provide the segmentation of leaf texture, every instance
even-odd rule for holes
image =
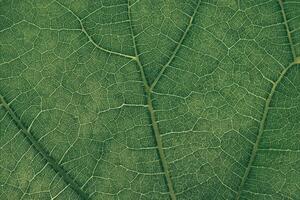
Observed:
[[[0,199],[16,200],[21,199],[82,199],[129,200],[133,199],[210,200],[295,200],[300,199],[300,10],[300,1],[296,0],[99,0],[0,0]]]

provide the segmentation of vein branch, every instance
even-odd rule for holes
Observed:
[[[284,8],[284,4],[283,0],[278,0],[280,6],[283,19],[287,34],[290,46],[292,53],[294,61],[295,60],[297,56],[296,53],[293,42],[290,29],[289,27],[287,18],[286,13]]]
[[[176,47],[171,56],[167,62],[162,68],[158,75],[153,82],[150,87],[150,90],[153,90],[156,85],[163,74],[168,66],[169,66],[174,59],[179,50],[183,43],[183,42],[191,28],[193,24],[194,19],[200,5],[201,1],[202,0],[199,0],[196,7],[195,8],[193,13],[186,28],[181,37]]]
[[[52,168],[55,172],[59,174],[65,182],[68,185],[78,194],[81,199],[88,199],[88,194],[85,193],[78,184],[67,172],[60,164],[56,161],[38,141],[28,130],[25,126],[21,120],[6,101],[2,95],[0,93],[0,105],[1,105],[6,109],[13,121],[16,125],[21,131],[25,137],[33,147],[47,162]]]
[[[95,42],[91,36],[87,31],[83,24],[82,19],[78,16],[70,9],[61,3],[59,1],[55,0],[55,2],[72,14],[79,22],[81,27],[81,31],[85,34],[89,41],[97,48],[101,50],[110,54],[112,54],[123,57],[136,60],[136,57],[134,56],[129,55],[114,51],[110,50],[100,46]]]
[[[138,65],[140,69],[142,79],[147,99],[147,105],[150,116],[152,127],[154,134],[161,163],[164,173],[169,192],[169,194],[172,200],[176,200],[176,195],[175,193],[173,184],[169,170],[168,165],[163,147],[163,144],[161,135],[156,118],[155,113],[152,102],[151,92],[150,87],[146,79],[144,69],[140,61],[134,32],[132,22],[131,12],[130,8],[131,8],[129,1],[128,2],[128,16],[130,25],[130,29],[135,51],[135,57]]]
[[[260,122],[259,129],[255,144],[254,144],[248,164],[241,182],[239,186],[238,192],[235,200],[239,200],[245,184],[256,157],[258,149],[264,130],[268,114],[270,108],[270,104],[277,87],[290,68],[295,65],[300,63],[300,58],[299,56],[297,57],[292,38],[291,33],[285,11],[284,7],[284,3],[283,0],[278,0],[280,6],[283,19],[283,23],[284,23],[288,38],[293,58],[294,59],[292,63],[282,71],[278,78],[274,83],[269,94],[265,103],[263,114],[262,118]]]
[[[290,68],[296,64],[293,62],[286,68],[282,71],[278,78],[273,85],[269,94],[266,100],[263,112],[263,114],[262,118],[260,122],[259,129],[256,139],[256,141],[252,149],[251,156],[245,171],[237,193],[236,200],[239,200],[241,196],[242,191],[248,177],[251,169],[255,160],[259,146],[265,127],[268,114],[268,113],[270,109],[270,104],[276,90],[279,84],[287,73]]]

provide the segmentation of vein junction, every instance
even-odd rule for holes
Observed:
[[[147,99],[148,110],[150,114],[151,121],[154,134],[157,145],[157,147],[162,166],[167,184],[170,196],[172,200],[176,200],[176,194],[174,190],[174,186],[169,169],[168,164],[163,147],[163,143],[161,135],[158,124],[156,118],[155,111],[153,107],[152,100],[152,96],[153,90],[156,85],[166,69],[169,65],[174,59],[182,44],[193,23],[193,21],[199,7],[201,1],[198,1],[197,6],[196,6],[188,24],[178,44],[169,59],[163,67],[151,85],[149,85],[145,75],[144,68],[139,58],[139,55],[134,33],[131,16],[130,6],[128,0],[128,16],[130,24],[130,29],[132,37],[134,47],[135,55],[135,60],[140,69],[142,81],[143,81],[145,91]]]
[[[67,7],[57,1],[55,1],[73,15],[77,19],[81,26],[81,30],[92,44],[97,48],[108,53],[130,59],[137,63],[138,67],[139,67],[146,97],[147,106],[151,122],[154,135],[157,145],[158,152],[171,199],[176,200],[176,195],[173,182],[164,150],[162,139],[155,113],[155,109],[153,105],[153,95],[155,87],[167,68],[175,58],[178,52],[193,24],[194,19],[201,1],[199,1],[178,43],[170,57],[157,76],[152,84],[149,84],[146,78],[143,65],[140,59],[138,49],[136,42],[132,20],[130,8],[133,6],[128,4],[128,15],[132,39],[134,46],[135,55],[128,55],[113,51],[102,47],[94,41],[92,37],[84,27],[83,20]],[[23,124],[19,118],[1,95],[0,94],[2,104],[16,124],[22,131],[25,136],[33,146],[43,157],[56,172],[62,176],[66,183],[72,187],[82,199],[87,199],[88,195],[84,193],[77,183],[72,179],[59,163],[53,158],[49,154],[34,136],[29,131]],[[293,53],[294,62],[284,69],[280,74],[277,80],[273,84],[264,106],[263,115],[259,127],[259,132],[253,147],[249,161],[237,193],[237,199],[240,199],[240,196],[249,174],[251,168],[255,159],[265,126],[265,125],[269,110],[271,101],[273,97],[277,87],[288,71],[294,64],[300,64],[300,57],[298,57]],[[294,52],[289,29],[283,6],[283,2],[279,0],[282,10],[283,16],[292,50]]]

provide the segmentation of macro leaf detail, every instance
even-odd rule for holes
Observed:
[[[296,0],[99,0],[0,0],[0,199],[93,199],[118,200],[145,199],[196,200],[202,199],[231,200],[283,200],[300,199],[300,29],[300,2]]]

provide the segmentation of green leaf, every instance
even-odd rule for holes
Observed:
[[[87,199],[124,200],[138,199],[247,200],[283,200],[300,199],[300,26],[300,4],[298,0],[139,0],[17,0],[0,0],[0,199],[18,200],[33,199]]]

